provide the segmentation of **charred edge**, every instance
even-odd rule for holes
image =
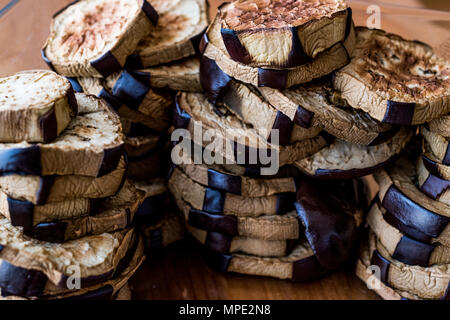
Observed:
[[[150,83],[151,77],[151,73],[149,72],[134,70],[128,70],[127,72],[135,79],[142,83],[143,84],[149,87],[151,87],[151,81]]]
[[[122,65],[120,63],[112,53],[111,51],[108,51],[100,57],[92,61],[90,61],[90,65],[95,69],[105,78],[112,74],[121,70],[122,69]]]
[[[390,124],[399,125],[410,125],[412,122],[416,105],[415,103],[395,102],[397,101],[387,100],[387,108],[382,122]]]
[[[248,64],[251,62],[251,58],[248,52],[244,47],[240,41],[237,34],[234,30],[230,29],[221,28],[221,33],[224,44],[230,56],[233,60],[244,64]]]
[[[126,60],[124,67],[126,69],[140,69],[144,68],[144,66],[142,62],[142,60],[139,54],[135,53],[130,55],[129,55]]]
[[[351,7],[349,7],[346,9],[347,13],[346,25],[345,34],[345,38],[346,40],[349,35],[351,30],[352,24],[352,11]]]
[[[174,108],[172,116],[172,124],[173,124],[175,128],[181,128],[186,129],[189,125],[191,118],[191,116],[180,107],[179,100],[179,96],[178,94],[175,98],[174,103]]]
[[[202,210],[211,213],[215,213],[222,214],[223,212],[226,195],[223,191],[215,190],[210,188],[206,188],[205,191]]]
[[[382,201],[382,206],[392,215],[410,229],[411,228],[430,237],[438,238],[447,225],[450,220],[450,218],[439,215],[421,206],[406,196],[392,184],[386,193]],[[415,235],[408,234],[413,237]],[[423,239],[416,239],[421,241]]]
[[[368,146],[373,146],[378,145],[387,141],[394,137],[399,131],[401,127],[396,127],[391,130],[383,132],[380,132],[377,136]]]
[[[431,237],[430,237],[418,230],[405,224],[395,216],[388,211],[386,211],[386,212],[383,216],[384,220],[392,226],[394,227],[403,233],[419,241],[429,243],[431,239]]]
[[[218,232],[226,235],[233,236],[238,235],[237,226],[237,219],[235,216],[227,215],[219,215],[213,214],[199,210],[194,209],[190,209],[189,214],[188,220],[188,224],[196,228],[208,231]]]
[[[148,241],[149,245],[149,249],[161,249],[164,247],[163,244],[163,237],[162,230],[163,229],[159,228],[152,231],[151,232]]]
[[[286,145],[290,144],[291,140],[291,136],[293,127],[293,123],[290,118],[278,110],[277,113],[272,129],[280,131],[279,132],[279,145],[285,146]],[[268,142],[272,144],[272,133],[271,133],[268,138]]]
[[[56,72],[56,71],[52,63],[48,58],[45,53],[45,48],[46,50],[45,46],[42,50],[41,48],[41,56],[44,61],[52,71]]]
[[[39,120],[40,130],[43,137],[44,143],[48,143],[55,139],[58,135],[57,130],[57,121],[55,111],[53,108],[50,110],[45,114],[41,116]]]
[[[107,89],[102,88],[99,94],[99,97],[105,100],[111,108],[112,108],[117,112],[122,105],[123,104],[119,101],[106,90]]]
[[[242,185],[242,179],[240,176],[236,176],[222,173],[208,168],[207,172],[208,186],[213,188],[230,192],[237,195],[241,195],[242,189],[241,191]]]
[[[101,301],[108,300],[112,300],[114,292],[114,288],[110,285],[106,285],[98,289],[85,293],[81,295],[69,297],[61,299],[62,300],[75,301],[80,300]]]
[[[59,10],[55,13],[53,14],[52,18],[54,18],[60,14],[68,8],[73,5],[80,1],[81,0],[76,0],[74,1],[73,1],[68,4]]]
[[[200,63],[200,79],[201,85],[205,92],[208,99],[211,103],[215,104],[222,91],[227,87],[232,78],[222,71],[214,60],[210,59],[206,56],[202,56]]]
[[[209,249],[216,252],[226,254],[226,253],[230,253],[230,250],[232,238],[228,236],[215,232],[208,232],[207,235],[204,245]]]
[[[336,169],[317,169],[315,172],[313,177],[324,179],[348,179],[359,178],[371,174],[381,168],[382,168],[391,163],[398,158],[398,155],[394,155],[389,159],[383,162],[372,167],[367,168],[355,169],[344,170]]]
[[[450,300],[450,283],[449,283],[444,295],[440,300]]]
[[[42,205],[46,203],[52,187],[54,182],[55,176],[43,176],[41,177],[40,178],[39,187],[36,193],[36,204],[38,205]]]
[[[197,55],[200,54],[202,54],[204,50],[204,48],[202,49],[200,48],[200,44],[205,34],[206,30],[206,28],[203,30],[198,34],[192,37],[191,37],[190,41],[194,50]]]
[[[72,87],[75,92],[82,93],[84,91],[82,87],[78,81],[77,78],[73,77],[66,77],[67,80],[71,83]]]
[[[7,197],[8,208],[10,216],[11,224],[14,226],[23,227],[25,230],[30,229],[33,227],[34,208],[34,204],[28,201],[17,200]]]
[[[270,87],[275,89],[282,90],[287,87],[287,80],[288,70],[280,70],[268,69],[258,68],[258,87]]]
[[[294,122],[300,126],[306,129],[307,129],[311,127],[311,123],[314,116],[314,112],[312,112],[299,105],[297,108],[294,118]]]
[[[157,12],[151,4],[146,1],[148,0],[144,0],[142,6],[142,10],[148,18],[153,25],[156,26],[158,22],[159,18],[159,16]]]
[[[445,154],[443,160],[442,158],[442,163],[445,165],[450,166],[450,143],[448,140],[447,142],[447,146]]]
[[[411,265],[418,265],[426,268],[429,264],[429,259],[435,247],[434,245],[423,243],[408,237],[409,236],[403,236],[398,243],[394,253],[392,256],[395,260]]]
[[[448,180],[442,179],[430,173],[428,177],[425,181],[422,186],[420,186],[421,191],[431,198],[435,200],[439,198],[442,193],[443,193],[450,188],[450,181]]]
[[[142,203],[138,209],[135,215],[135,220],[137,224],[146,224],[150,225],[155,223],[163,217],[165,210],[167,196],[164,192],[163,194],[155,195],[156,196],[147,197]]]
[[[207,35],[206,31],[204,32],[200,40],[199,47],[199,53],[202,54],[203,54],[209,42],[209,39]]]
[[[50,222],[48,223],[41,223],[35,226],[30,229],[24,229],[24,234],[32,238],[36,239],[40,241],[44,241],[54,243],[63,243],[66,239],[65,234],[67,227],[67,223],[63,222]]]
[[[297,282],[301,282],[310,281],[318,278],[325,274],[327,271],[319,262],[315,255],[293,262],[293,266],[292,281]]]
[[[290,193],[284,193],[276,195],[276,209],[275,213],[278,215],[281,215],[294,209],[294,204],[296,200],[296,194],[292,192],[288,192]]]
[[[389,281],[388,281],[390,262],[382,256],[381,255],[377,250],[373,251],[371,260],[370,265],[374,265],[379,267],[380,269],[380,278],[379,280],[386,285],[389,286]]]
[[[425,168],[433,175],[442,179],[444,179],[444,178],[441,172],[440,172],[438,163],[437,163],[429,158],[424,154],[422,154],[422,158]]]
[[[13,265],[6,261],[3,261],[0,266],[0,287],[5,290],[8,294],[25,297],[42,295],[47,282],[47,277],[40,271],[27,269]]]
[[[205,248],[204,252],[204,256],[207,263],[209,267],[217,271],[223,272],[227,272],[230,263],[232,259],[232,255],[216,252]]]
[[[150,91],[150,87],[139,81],[128,72],[125,69],[120,75],[112,90],[112,95],[117,99],[125,104],[133,110],[137,110],[140,106],[146,95]]]
[[[111,172],[118,167],[119,162],[124,153],[123,146],[123,144],[120,145],[112,148],[106,149],[103,151],[103,159],[100,168],[98,172],[97,177],[101,177]]]
[[[305,64],[311,62],[312,60],[305,52],[298,35],[298,27],[291,27],[290,29],[292,37],[291,42],[292,40],[292,47],[287,60],[287,61],[279,67],[283,68],[290,68]]]
[[[72,112],[72,115],[76,115],[78,112],[78,103],[75,96],[74,91],[75,90],[73,86],[74,81],[72,80],[71,82],[71,78],[67,78],[71,84],[72,86],[72,88],[70,88],[67,94],[67,95],[69,106]],[[81,89],[81,91],[76,90],[78,91],[76,92],[81,92],[84,90]],[[80,89],[79,87],[78,89]]]

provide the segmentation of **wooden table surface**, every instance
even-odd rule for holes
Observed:
[[[352,264],[317,281],[306,283],[295,283],[273,279],[218,273],[208,268],[199,253],[197,245],[190,241],[186,241],[168,248],[159,254],[149,257],[131,281],[133,292],[133,298],[138,299],[378,299],[377,295],[367,289],[364,284],[354,276]],[[40,50],[48,33],[51,15],[72,0],[0,0],[0,76],[27,69],[47,68],[41,59]],[[381,19],[383,29],[400,34],[407,38],[413,38],[430,43],[444,56],[450,52],[450,24],[449,13],[433,11],[429,9],[450,10],[450,2],[446,0],[396,0],[384,0],[381,6]],[[349,1],[353,9],[356,24],[364,24],[367,18],[366,7],[376,1]],[[211,5],[211,15],[213,15],[217,6],[222,1],[212,0]],[[411,9],[402,6],[413,8],[430,8],[424,13],[418,13],[416,9]],[[391,8],[387,3],[395,4]]]

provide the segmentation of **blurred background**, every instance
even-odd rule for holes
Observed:
[[[40,50],[48,34],[51,16],[55,12],[73,0],[0,0],[0,76],[26,69],[39,68],[46,68],[40,57]],[[370,15],[366,11],[370,5],[378,5],[381,12],[381,28],[391,32],[397,33],[409,39],[415,39],[423,41],[433,46],[439,54],[450,60],[450,0],[393,0],[371,1],[347,0],[353,9],[355,24],[364,26]],[[223,1],[210,0],[211,8],[211,17],[215,14],[217,6]]]

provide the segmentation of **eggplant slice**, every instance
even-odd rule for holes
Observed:
[[[404,149],[407,144],[412,138],[413,134],[409,127],[403,127],[395,136],[383,143],[373,146],[364,146],[338,140],[314,154],[295,163],[296,167],[306,174],[313,177],[331,179],[345,179],[361,177],[370,174],[392,162]]]
[[[4,143],[10,143],[26,141],[29,142],[39,142],[48,143],[55,139],[69,124],[73,116],[77,114],[77,103],[75,99],[73,89],[69,81],[53,72],[42,70],[33,70],[29,71],[20,72],[10,76],[0,78],[0,141]]]
[[[304,128],[310,128],[312,127],[321,128],[332,135],[342,140],[352,143],[363,145],[375,145],[384,142],[395,134],[399,128],[375,120],[363,111],[354,109],[347,105],[340,97],[339,93],[331,88],[331,82],[327,79],[320,79],[307,84],[280,91],[267,87],[258,88],[259,91],[270,104],[287,116],[297,124]]]
[[[307,1],[277,0],[262,1],[256,0],[239,0],[224,4],[219,9],[222,39],[230,57],[236,61],[253,67],[274,68],[292,68],[315,59],[319,54],[345,39],[352,23],[352,13],[343,0],[326,1],[322,0],[313,2]]]
[[[8,143],[0,144],[0,170],[1,174],[16,173],[41,176],[56,175],[81,175],[95,177],[103,176],[116,168],[123,154],[123,137],[118,116],[101,99],[88,95],[77,93],[75,94],[79,109],[78,115],[72,120],[67,128],[51,143],[43,144],[32,144],[24,142],[18,143]]]
[[[338,69],[346,65],[350,62],[350,55],[355,44],[355,35],[353,26],[344,42],[337,43],[327,50],[319,54],[316,58],[297,67],[286,69],[260,68],[250,66],[234,61],[228,54],[220,34],[220,23],[218,15],[215,20],[209,27],[200,44],[200,51],[203,55],[201,61],[200,72],[202,85],[211,102],[215,102],[217,98],[222,90],[232,78],[259,87],[269,87],[280,90],[311,81],[329,74]]]
[[[135,50],[140,40],[147,36],[157,23],[158,15],[152,6],[145,0],[82,0],[73,2],[56,13],[53,17],[49,36],[42,50],[42,56],[51,69],[62,75],[72,77],[106,77],[122,69],[128,56]]]
[[[151,2],[159,14],[159,18],[157,26],[144,38],[140,41],[136,50],[128,59],[126,66],[131,69],[141,69],[175,61],[195,55],[198,51],[198,47],[201,36],[208,25],[209,21],[208,12],[209,8],[207,0],[151,0]]]
[[[416,41],[408,41],[398,36],[379,30],[357,27],[356,32],[356,46],[351,57],[351,63],[336,72],[333,81],[334,88],[339,91],[348,104],[354,108],[363,110],[379,121],[396,125],[410,125],[421,124],[449,113],[450,109],[450,64],[434,54],[432,48]]]

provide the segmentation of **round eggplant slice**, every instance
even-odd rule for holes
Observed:
[[[268,196],[250,198],[225,192],[202,186],[191,179],[178,168],[174,168],[171,173],[168,182],[169,189],[187,202],[194,209],[208,212],[213,214],[234,215],[242,217],[256,217],[264,215],[282,215],[294,209],[295,196],[295,192],[290,192]]]
[[[41,205],[50,202],[55,202],[78,198],[104,198],[113,195],[118,192],[124,181],[126,175],[127,165],[126,157],[122,157],[117,167],[109,173],[101,177],[94,177],[75,175],[33,176],[17,174],[11,174],[0,176],[0,189],[11,198],[24,201],[28,201],[34,204]]]
[[[299,170],[308,175],[313,177],[331,179],[345,179],[361,177],[370,174],[392,162],[404,149],[407,144],[412,138],[413,134],[409,128],[406,127],[401,129],[396,135],[386,142],[373,146],[363,146],[339,140],[322,149],[317,153],[307,158],[296,162],[295,164]]]
[[[82,0],[73,2],[56,13],[53,17],[49,36],[42,50],[42,56],[51,69],[65,76],[74,77],[84,76],[105,77],[122,69],[128,56],[135,50],[140,40],[147,36],[157,23],[158,15],[152,6],[145,0]]]
[[[251,255],[263,257],[282,257],[287,255],[291,252],[292,247],[295,243],[295,240],[265,240],[239,236],[232,237],[216,232],[212,232],[198,229],[188,225],[187,229],[191,236],[206,248],[214,252],[225,254],[241,253]]]
[[[300,141],[290,145],[282,146],[269,143],[258,134],[258,130],[240,120],[237,116],[223,108],[219,111],[213,105],[209,103],[204,95],[191,93],[181,93],[176,97],[173,123],[176,128],[187,129],[194,139],[194,143],[202,146],[222,159],[227,159],[227,164],[236,163],[241,165],[266,166],[283,166],[312,155],[328,144],[328,136],[319,135],[313,138]],[[209,138],[204,138],[202,134],[209,135]],[[202,141],[197,141],[200,136]]]
[[[368,113],[372,117],[382,122],[397,125],[410,125],[421,124],[449,113],[450,109],[450,79],[448,75],[450,71],[450,63],[436,56],[430,47],[416,41],[408,41],[396,35],[390,34],[380,30],[357,27],[356,32],[356,46],[351,57],[351,63],[336,72],[333,81],[334,87],[353,108],[360,109]]]
[[[209,8],[207,0],[153,0],[151,1],[159,15],[158,25],[145,38],[140,41],[136,50],[132,55],[128,57],[126,67],[133,69],[138,69],[150,67],[178,60],[195,55],[198,51],[199,41],[209,22],[208,13]]]
[[[230,57],[237,62],[255,67],[280,68],[291,68],[311,61],[319,54],[345,39],[350,29],[352,21],[352,13],[343,0],[325,1],[302,1],[280,0],[259,1],[253,0],[240,0],[222,5],[219,10],[222,40]]]
[[[414,266],[406,265],[398,261],[391,257],[386,249],[376,237],[373,233],[370,233],[368,241],[371,254],[371,265],[379,267],[381,271],[380,278],[381,282],[397,290],[406,292],[423,299],[444,299],[448,293],[448,287],[450,279],[450,271],[449,264],[434,265],[429,267]]]
[[[400,158],[396,163],[377,172],[375,172],[374,176],[380,187],[379,196],[382,206],[388,211],[384,218],[387,222],[406,235],[419,241],[427,243],[439,242],[450,247],[450,228],[448,224],[450,220],[450,206],[442,202],[434,200],[429,197],[418,188],[416,172],[414,165],[404,158]]]
[[[138,79],[147,86],[148,90],[151,88],[158,88],[162,89],[166,88],[173,91],[202,92],[203,90],[200,83],[200,61],[198,57],[192,57],[166,64],[144,69],[136,70],[128,70],[129,74]]]
[[[399,128],[394,127],[388,124],[384,124],[372,118],[366,113],[360,110],[354,109],[347,105],[340,97],[339,93],[331,88],[331,81],[324,79],[320,79],[307,84],[280,91],[267,87],[262,87],[258,88],[259,91],[269,103],[288,117],[298,125],[304,128],[321,128],[330,134],[340,139],[351,143],[370,146],[382,143],[396,134]]]
[[[77,93],[75,95],[79,109],[78,115],[73,119],[65,130],[51,143],[43,144],[32,144],[24,142],[18,143],[6,143],[0,144],[0,174],[18,173],[39,176],[58,175],[80,175],[94,177],[100,177],[114,170],[123,156],[123,137],[118,116],[101,99],[88,95]]]
[[[167,94],[162,94],[157,93],[153,90],[147,90],[143,84],[125,71],[119,74],[114,74],[106,79],[81,77],[76,79],[86,93],[95,95],[105,100],[117,113],[122,118],[132,123],[138,123],[151,129],[157,132],[165,131],[169,126],[171,99]]]
[[[130,292],[124,292],[124,288],[127,291],[128,281],[136,272],[145,259],[144,254],[144,242],[140,239],[134,252],[130,250],[129,255],[132,256],[131,260],[127,266],[126,264],[120,274],[114,276],[114,278],[92,286],[75,291],[71,290],[54,295],[50,295],[32,296],[26,297],[14,295],[6,291],[4,288],[0,289],[0,300],[82,300],[120,300],[127,297]]]
[[[72,87],[69,81],[53,72],[41,70],[28,71],[20,72],[10,76],[0,78],[0,141],[4,143],[11,143],[24,141],[31,142],[39,142],[48,143],[55,139],[69,124],[73,116],[75,116],[78,109],[77,104]]]
[[[138,191],[127,181],[117,195],[106,198],[98,202],[98,211],[93,215],[88,215],[55,221],[39,223],[29,228],[23,228],[24,234],[32,238],[42,241],[57,243],[62,243],[69,240],[78,239],[87,236],[101,234],[107,232],[112,232],[131,227],[134,216],[143,198],[143,192]]]
[[[12,295],[27,297],[65,294],[70,292],[74,292],[72,275],[75,271],[79,274],[81,289],[88,288],[114,278],[114,274],[120,274],[130,262],[139,240],[133,229],[84,237],[80,239],[68,241],[61,244],[43,242],[26,237],[16,228],[10,225],[7,219],[3,218],[0,222],[0,234],[2,246],[0,252],[0,287]]]
[[[320,54],[314,59],[309,62],[293,68],[285,69],[262,68],[252,67],[235,61],[229,56],[222,39],[220,32],[220,22],[217,15],[215,20],[209,27],[200,44],[200,50],[203,55],[201,60],[200,69],[201,83],[210,101],[215,102],[221,91],[232,78],[259,87],[269,87],[281,90],[325,76],[342,67],[349,63],[350,55],[353,50],[355,39],[355,34],[352,26],[348,36],[344,42],[337,43],[330,48]]]

